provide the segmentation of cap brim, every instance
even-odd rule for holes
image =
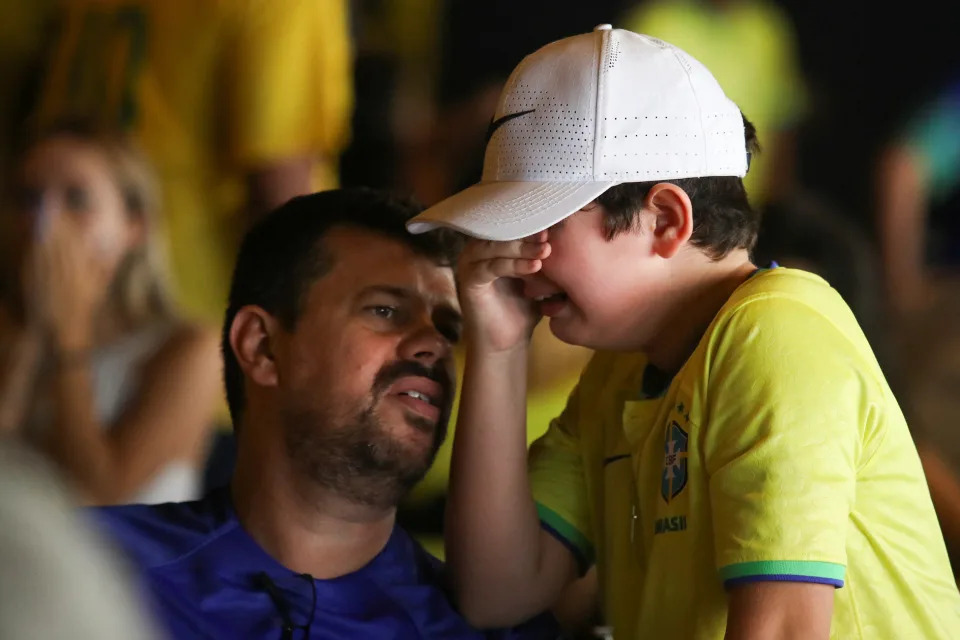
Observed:
[[[407,228],[411,233],[423,233],[439,227],[447,227],[480,239],[500,241],[514,240],[528,236],[548,228],[585,206],[618,182],[519,182],[492,181],[479,183],[440,202],[408,221]]]

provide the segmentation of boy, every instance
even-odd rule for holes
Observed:
[[[749,260],[758,225],[741,184],[756,140],[751,127],[703,66],[669,43],[602,25],[593,32],[552,43],[521,62],[504,89],[490,132],[482,182],[427,211],[409,225],[416,232],[442,224],[476,236],[459,263],[460,294],[469,336],[446,528],[448,554],[462,611],[483,626],[517,622],[549,606],[566,585],[596,561],[605,620],[617,638],[960,638],[960,601],[920,465],[902,414],[852,313],[823,279],[784,268],[757,269]],[[523,416],[527,337],[541,314],[559,339],[598,350],[564,410],[526,457]]]

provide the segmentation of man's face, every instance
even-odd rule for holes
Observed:
[[[316,482],[346,498],[373,506],[392,506],[426,473],[446,433],[455,388],[452,346],[459,338],[461,321],[452,269],[418,255],[400,241],[360,229],[341,228],[330,231],[323,241],[333,267],[310,287],[293,333],[282,332],[275,347],[284,435],[288,452],[296,467]]]

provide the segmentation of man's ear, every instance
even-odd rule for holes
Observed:
[[[692,206],[689,196],[683,189],[673,183],[658,183],[651,188],[645,199],[645,209],[653,215],[655,219],[653,249],[655,253],[664,258],[672,258],[687,242],[693,233]]]
[[[230,346],[242,370],[255,384],[266,387],[277,385],[279,376],[274,356],[273,341],[279,329],[276,319],[258,306],[250,305],[239,309],[230,326],[229,339]]]

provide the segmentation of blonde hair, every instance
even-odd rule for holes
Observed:
[[[122,196],[127,215],[136,219],[143,227],[143,241],[133,248],[122,258],[110,286],[107,304],[112,310],[121,314],[126,323],[135,327],[161,320],[171,320],[177,315],[172,300],[168,268],[163,238],[160,187],[151,165],[141,150],[126,136],[115,132],[105,131],[79,124],[72,123],[51,128],[38,138],[35,144],[57,138],[70,138],[97,148],[104,155],[112,171],[112,177]]]

